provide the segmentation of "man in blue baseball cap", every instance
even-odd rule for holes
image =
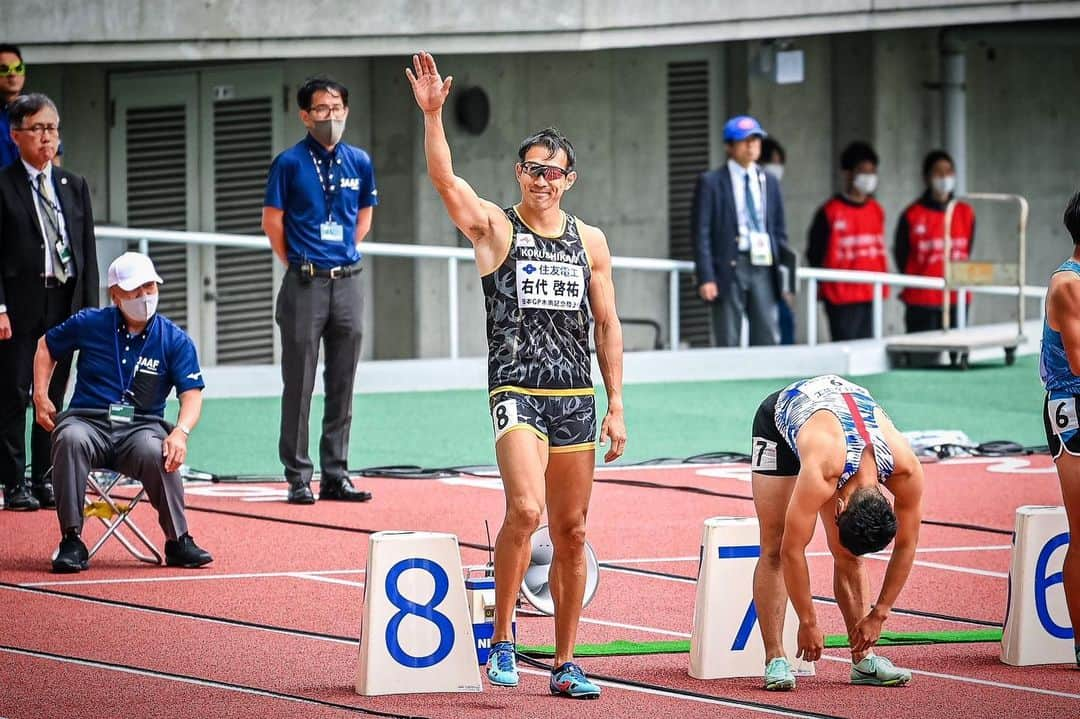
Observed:
[[[777,306],[781,296],[780,257],[787,252],[787,236],[779,184],[775,177],[764,172],[757,163],[766,132],[755,118],[741,114],[725,122],[723,137],[728,157],[726,166],[704,173],[698,179],[692,208],[691,225],[700,297],[711,306],[715,346],[735,346],[739,344],[743,317],[748,319],[750,345],[775,345],[778,339]]]

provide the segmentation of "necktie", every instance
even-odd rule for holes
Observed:
[[[51,189],[44,172],[37,175],[39,205],[45,219],[44,227],[46,244],[52,258],[53,273],[59,283],[65,283],[69,276],[68,268],[61,258],[58,249],[58,244],[63,242],[59,229],[59,222],[54,203],[51,197]]]
[[[748,170],[744,175],[745,197],[745,201],[748,218],[749,229],[756,232],[762,232],[763,230],[757,208],[753,198],[750,185],[750,173]]]

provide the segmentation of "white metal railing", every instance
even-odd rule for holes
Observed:
[[[900,274],[799,267],[796,273],[797,282],[805,282],[807,345],[817,345],[818,304],[816,300],[819,281],[837,281],[873,284],[872,314],[874,338],[883,337],[883,286],[945,289],[945,279]],[[361,248],[364,255],[420,259],[438,259],[447,261],[448,301],[449,357],[458,358],[460,351],[460,336],[458,318],[458,271],[460,261],[474,261],[474,253],[470,249],[444,246],[365,242]],[[140,242],[140,251],[147,253],[150,241],[157,242],[234,247],[270,251],[268,239],[263,236],[96,226],[95,231],[97,238]],[[613,268],[668,273],[668,296],[669,348],[679,349],[679,274],[694,272],[694,263],[690,261],[639,257],[612,257]],[[966,326],[966,293],[1011,296],[1017,296],[1018,287],[1011,286],[980,286],[959,289],[957,325],[962,328]],[[1024,298],[1045,298],[1046,287],[1025,285],[1023,291]]]

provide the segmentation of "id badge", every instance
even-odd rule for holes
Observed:
[[[123,424],[131,424],[134,419],[134,406],[121,403],[113,403],[109,405],[108,416],[110,423],[114,425]]]
[[[340,243],[343,241],[343,227],[339,224],[333,221],[329,221],[320,224],[320,237],[323,242]]]
[[[72,257],[71,254],[70,249],[63,240],[58,240],[56,243],[56,251],[60,259],[65,265],[71,262]]]
[[[750,248],[750,260],[752,265],[757,266],[771,266],[773,263],[773,257],[770,237],[767,233],[759,232],[749,232]]]

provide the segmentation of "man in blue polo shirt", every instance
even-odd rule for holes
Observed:
[[[320,75],[306,80],[296,94],[300,119],[309,131],[305,138],[276,157],[270,169],[261,223],[277,258],[288,268],[277,299],[276,320],[281,331],[283,388],[279,445],[279,454],[289,486],[288,502],[311,505],[316,500],[310,488],[314,467],[309,454],[308,421],[320,341],[324,344],[324,378],[325,402],[320,449],[320,498],[350,501],[370,501],[371,493],[353,488],[347,470],[354,379],[361,348],[362,293],[359,244],[370,230],[377,194],[371,160],[365,151],[341,142],[348,113],[348,91],[343,85]]]
[[[193,341],[169,319],[156,314],[160,278],[148,256],[128,251],[114,261],[108,271],[109,294],[115,306],[99,309],[85,309],[46,332],[39,341],[34,360],[34,401],[38,423],[52,434],[53,479],[62,538],[52,564],[54,573],[77,572],[88,568],[88,552],[80,537],[83,521],[83,504],[88,473],[94,468],[110,468],[138,480],[145,488],[167,539],[164,552],[167,566],[198,567],[213,561],[210,554],[197,546],[188,532],[180,467],[186,458],[187,440],[200,416],[204,383]],[[46,390],[59,359],[68,358],[79,349],[75,390],[67,411],[59,415]],[[164,420],[165,401],[174,387],[181,405],[175,426]]]

